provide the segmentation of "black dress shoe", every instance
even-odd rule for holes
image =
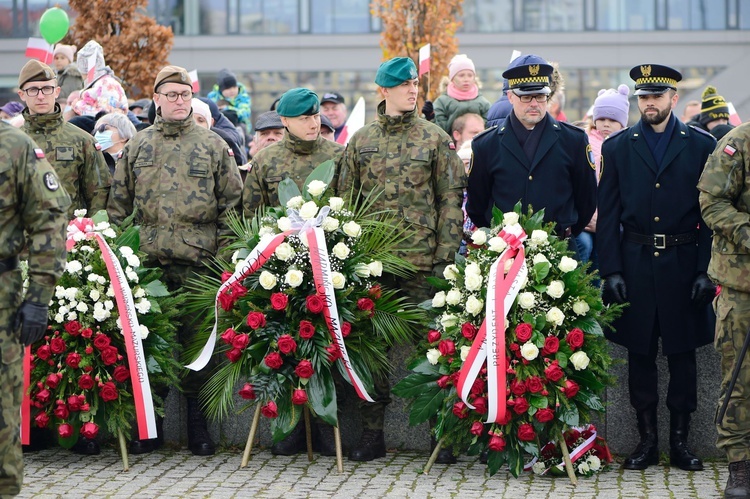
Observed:
[[[315,426],[316,430],[313,434],[313,450],[320,453],[323,456],[335,456],[336,454],[334,430],[333,426],[329,425],[329,424],[318,421]]]
[[[438,453],[435,463],[440,464],[445,464],[449,465],[454,464],[458,461],[455,456],[454,457],[451,447],[442,447]]]
[[[78,440],[71,449],[75,453],[83,455],[99,455],[101,451],[98,442],[95,440],[80,436]]]
[[[349,453],[349,459],[353,461],[371,461],[377,458],[385,457],[386,453],[384,439],[384,435],[382,430],[378,430],[364,429],[359,442]]]
[[[156,439],[144,439],[142,440],[131,440],[129,447],[129,453],[134,455],[145,454],[152,452],[156,449],[153,443]]]
[[[293,431],[286,437],[282,440],[272,445],[271,452],[274,455],[278,455],[291,456],[306,450],[305,426],[303,422],[299,422]]]
[[[46,449],[52,446],[55,440],[53,439],[52,432],[47,428],[30,427],[30,444],[21,446],[23,453],[31,453]]]

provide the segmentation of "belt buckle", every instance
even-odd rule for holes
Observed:
[[[654,240],[654,247],[657,249],[666,249],[666,235],[664,234],[654,234],[653,238]],[[661,243],[660,244],[659,239],[661,239]]]

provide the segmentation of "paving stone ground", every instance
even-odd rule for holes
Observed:
[[[224,450],[211,457],[196,457],[186,450],[162,449],[146,456],[130,456],[130,471],[123,472],[120,458],[115,449],[107,448],[98,456],[79,456],[58,448],[25,455],[26,473],[21,498],[220,498],[393,498],[504,498],[521,499],[698,498],[703,499],[720,498],[727,479],[727,464],[721,460],[708,461],[703,472],[685,472],[662,463],[643,471],[622,471],[617,463],[609,470],[589,478],[579,478],[578,487],[573,487],[566,477],[542,477],[526,474],[517,479],[504,470],[491,477],[474,457],[460,457],[456,466],[435,465],[428,476],[421,472],[428,458],[426,453],[407,451],[390,451],[385,458],[366,463],[357,463],[344,460],[344,473],[337,472],[334,458],[315,456],[311,463],[304,454],[291,457],[274,456],[267,450],[254,451],[248,466],[241,470],[241,450]]]

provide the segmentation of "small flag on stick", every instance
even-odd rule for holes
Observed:
[[[28,41],[25,53],[25,57],[38,60],[46,64],[50,64],[53,60],[53,46],[48,43],[42,38],[38,38],[30,37]]]
[[[199,82],[197,69],[189,72],[188,74],[191,80],[192,84],[192,89],[193,93],[198,94],[200,91],[200,84]]]
[[[418,72],[420,77],[424,74],[430,72],[430,45],[429,43],[419,48],[419,68]]]
[[[87,68],[86,83],[87,85],[91,84],[94,80],[96,69],[96,53],[92,53],[92,54],[88,56],[86,60],[87,64]]]

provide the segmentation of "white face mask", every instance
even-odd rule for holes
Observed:
[[[100,131],[95,133],[94,138],[100,145],[103,151],[105,151],[114,145],[114,141],[112,139],[113,132],[110,130],[106,130],[104,131]]]

